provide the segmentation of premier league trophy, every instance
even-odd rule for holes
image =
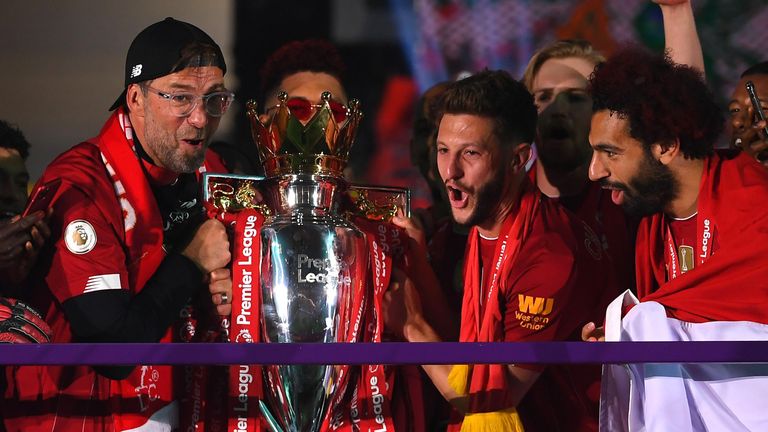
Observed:
[[[290,112],[287,93],[280,92],[279,103],[263,124],[252,100],[247,105],[252,134],[265,170],[266,178],[212,175],[206,179],[206,197],[226,212],[255,207],[265,217],[259,231],[259,239],[253,238],[258,255],[249,249],[247,255],[259,260],[258,290],[249,284],[260,303],[259,336],[264,343],[312,342],[323,343],[360,341],[372,290],[368,283],[369,243],[365,233],[350,221],[353,214],[382,219],[391,216],[399,208],[407,210],[409,196],[406,189],[349,187],[342,176],[361,116],[358,101],[350,101],[345,116],[331,110],[331,94],[325,91],[312,117],[301,122]],[[318,431],[324,421],[328,421],[332,407],[343,395],[353,371],[349,366],[331,365],[264,365],[263,370],[263,392],[268,405],[262,405],[263,413],[273,430],[292,431]],[[243,309],[233,303],[231,340],[236,341],[252,341],[253,335],[236,327],[249,320],[234,311]],[[234,288],[245,286],[233,267]]]

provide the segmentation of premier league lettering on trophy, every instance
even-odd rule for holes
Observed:
[[[252,132],[265,172],[265,177],[211,174],[205,176],[205,200],[234,231],[232,275],[233,279],[233,307],[228,339],[238,343],[286,343],[377,342],[382,339],[378,305],[389,278],[381,275],[382,257],[391,263],[392,255],[378,254],[380,250],[397,249],[390,240],[399,234],[386,222],[397,210],[408,211],[409,195],[406,189],[347,185],[342,173],[362,115],[357,101],[351,100],[344,116],[330,109],[331,94],[325,91],[313,116],[303,123],[291,114],[287,94],[281,92],[276,109],[270,111],[266,122],[262,123],[253,100],[247,106]],[[260,413],[274,431],[318,431],[370,420],[375,430],[381,427],[382,396],[372,397],[369,382],[385,382],[384,367],[353,367],[342,365],[241,365],[230,370],[230,430],[255,430]]]

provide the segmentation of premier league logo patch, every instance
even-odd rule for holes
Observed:
[[[84,254],[91,251],[95,246],[97,238],[94,228],[90,223],[84,220],[75,220],[68,224],[65,231],[65,243],[69,251],[75,254]]]

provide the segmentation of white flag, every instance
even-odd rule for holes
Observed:
[[[679,364],[659,363],[652,364],[604,365],[600,409],[600,430],[608,432],[707,431],[768,431],[768,364]],[[638,302],[631,293],[625,292],[608,307],[606,318],[606,341],[741,341],[768,340],[768,325],[742,321],[691,323],[667,317],[663,306],[655,302],[644,302],[636,305],[621,319],[621,312],[624,305]]]

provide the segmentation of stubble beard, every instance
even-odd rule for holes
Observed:
[[[477,190],[475,204],[469,216],[463,221],[458,221],[454,214],[454,220],[456,224],[462,227],[467,228],[480,224],[495,216],[496,211],[499,207],[502,196],[506,176],[503,170],[499,169],[490,181]]]
[[[198,150],[191,154],[185,154],[182,150],[181,145],[174,134],[166,130],[154,120],[154,116],[151,115],[146,117],[145,130],[145,140],[148,142],[141,143],[151,150],[156,158],[153,162],[167,169],[177,173],[190,173],[195,171],[204,163],[207,146],[207,141],[200,144]],[[196,136],[201,137],[204,133],[201,129],[195,132]],[[184,131],[176,131],[181,133]]]

